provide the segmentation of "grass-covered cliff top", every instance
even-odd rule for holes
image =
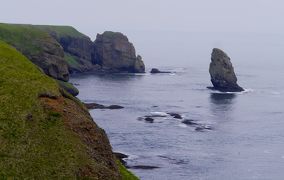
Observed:
[[[119,164],[118,168],[114,168],[117,166],[112,154],[110,145],[103,131],[95,125],[87,112],[78,101],[62,92],[55,81],[44,74],[24,56],[15,49],[4,42],[0,41],[0,143],[0,175],[1,179],[14,178],[27,179],[49,179],[60,178],[72,179],[85,177],[95,179],[137,179]]]
[[[0,40],[4,41],[11,45],[12,45],[22,52],[32,55],[37,54],[42,50],[41,45],[42,41],[49,41],[51,40],[49,34],[34,27],[30,25],[6,24],[0,23]]]
[[[73,27],[71,26],[63,26],[47,25],[37,25],[33,26],[35,27],[49,33],[57,33],[55,34],[59,37],[65,37],[67,36],[81,38],[87,37],[87,36],[81,33]]]

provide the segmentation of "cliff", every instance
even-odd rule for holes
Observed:
[[[69,80],[69,73],[79,73],[91,71],[96,72],[105,72],[103,73],[114,72],[145,73],[145,66],[140,55],[136,56],[135,49],[132,43],[130,43],[124,34],[107,31],[101,35],[99,33],[94,43],[89,37],[81,33],[74,28],[70,26],[35,25],[7,24],[0,24],[0,40],[2,40],[13,46],[22,53],[35,64],[41,68],[46,74],[58,80],[67,81]]]
[[[95,63],[93,62],[94,50],[93,43],[89,37],[81,33],[74,28],[70,26],[54,26],[40,25],[36,25],[38,26],[33,26],[35,27],[50,34],[63,48],[65,53],[65,59],[68,64],[70,73],[78,72],[77,73],[89,71],[93,70],[95,67]]]
[[[22,53],[35,64],[41,68],[46,74],[56,79],[67,81],[69,80],[69,73],[67,64],[64,58],[64,53],[63,49],[59,43],[47,33],[36,28],[31,25],[2,24],[0,24],[0,40],[2,40],[13,46]]]
[[[67,178],[68,179],[82,178],[101,179],[128,179],[137,179],[133,175],[128,173],[117,161],[113,155],[109,141],[104,131],[95,124],[88,112],[81,102],[59,87],[55,80],[45,75],[21,53],[0,40],[0,82],[1,86],[0,91],[1,96],[0,103],[0,174],[2,178],[57,179]]]
[[[95,51],[95,59],[98,64],[105,70],[115,72],[141,73],[145,73],[145,67],[141,56],[136,56],[135,48],[132,43],[130,43],[127,37],[121,33],[117,32],[106,31],[102,34],[98,34],[96,39],[94,43]]]

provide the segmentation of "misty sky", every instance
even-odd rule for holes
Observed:
[[[188,0],[23,0],[12,0],[6,1],[2,0],[0,10],[0,22],[21,23],[44,24],[61,24],[72,25],[91,36],[94,36],[94,32],[100,32],[105,30],[124,31],[138,30],[169,31],[177,31],[194,32],[198,31],[209,32],[237,32],[241,31],[246,32],[284,32],[283,18],[284,14],[283,8],[284,4],[283,0]]]
[[[13,23],[39,24],[70,25],[75,27],[80,31],[88,35],[94,40],[97,34],[106,30],[119,31],[127,35],[134,44],[138,53],[142,55],[146,64],[176,64],[177,61],[185,64],[194,63],[200,61],[207,63],[210,58],[211,48],[216,47],[222,48],[232,56],[235,62],[239,59],[246,63],[253,59],[264,62],[274,56],[274,59],[280,59],[284,58],[283,52],[284,46],[282,42],[284,34],[284,23],[283,19],[284,15],[284,0],[172,0],[58,0],[2,0],[0,8],[0,22]],[[254,36],[243,36],[240,38],[234,35],[229,35],[225,33],[250,33]],[[275,34],[271,37],[262,36],[258,37],[253,35],[261,33]],[[204,33],[207,35],[199,34],[193,33]]]

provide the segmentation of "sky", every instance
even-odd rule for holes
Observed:
[[[69,25],[73,26],[94,40],[97,33],[101,33],[106,30],[119,31],[127,35],[141,55],[146,58],[145,62],[159,62],[164,61],[166,65],[171,63],[173,58],[177,58],[186,63],[191,58],[206,58],[210,53],[210,48],[217,47],[223,48],[231,54],[247,51],[248,46],[241,47],[242,41],[231,36],[219,36],[223,33],[236,33],[268,34],[284,34],[284,10],[284,0],[1,0],[0,13],[0,22],[13,23],[36,24]],[[261,42],[267,41],[270,45],[280,38],[276,37],[271,38],[263,37],[264,40],[254,41],[251,36],[247,37],[252,46]],[[208,38],[202,35],[194,35],[197,33],[207,33]],[[212,33],[220,33],[214,39]],[[201,57],[200,53],[207,54]],[[263,50],[268,48],[262,46]],[[175,53],[172,49],[176,49]]]
[[[95,36],[93,31],[100,32],[105,30],[124,31],[139,31],[149,30],[154,31],[199,32],[268,32],[284,32],[283,10],[284,4],[284,0],[186,0],[78,0],[10,0],[8,1],[2,0],[0,11],[0,22],[39,24],[61,24],[74,26],[88,35]]]

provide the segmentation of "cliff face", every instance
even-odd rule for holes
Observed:
[[[145,73],[145,67],[143,62],[141,56],[136,56],[135,48],[132,43],[130,43],[127,37],[121,33],[117,33],[108,31],[102,34],[98,34],[96,39],[94,43],[95,52],[95,56],[94,58],[96,63],[102,66],[103,69],[116,72]]]
[[[94,69],[94,64],[92,63],[94,51],[93,50],[93,43],[89,37],[79,32],[75,29],[73,27],[67,26],[35,26],[35,27],[44,31],[50,34],[53,38],[57,40],[58,43],[63,47],[65,54],[65,59],[69,65],[69,69],[71,73],[76,72],[83,72],[90,71]]]
[[[0,175],[5,178],[9,177],[38,179],[43,178],[47,179],[62,178],[72,179],[76,178],[109,179],[122,179],[114,157],[107,137],[104,131],[96,125],[83,105],[75,98],[58,87],[57,83],[52,79],[40,72],[29,60],[7,44],[0,41],[0,82],[1,86],[0,91],[1,96],[0,103],[0,141],[1,145],[0,150]]]
[[[64,58],[64,53],[63,49],[58,42],[46,33],[42,31],[37,29],[30,25],[22,25],[4,24],[0,24],[0,40],[2,40],[13,46],[31,60],[35,64],[41,68],[46,74],[56,79],[67,81],[69,80],[69,73],[67,64]]]
[[[9,24],[0,24],[0,39],[15,47],[27,57],[35,64],[41,68],[46,74],[58,80],[67,81],[69,80],[69,73],[78,73],[91,71],[100,72],[118,72],[141,73],[145,73],[145,66],[140,55],[136,56],[135,49],[132,43],[130,43],[124,34],[107,31],[101,35],[99,33],[94,43],[89,37],[79,32],[72,27],[68,26],[29,25]]]

